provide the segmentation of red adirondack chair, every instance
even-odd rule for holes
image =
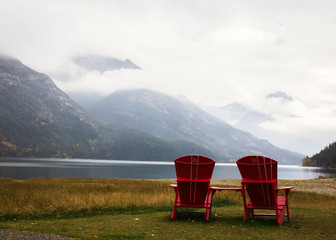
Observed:
[[[215,164],[215,161],[207,157],[199,155],[188,155],[175,159],[175,167],[177,179],[177,183],[169,186],[174,188],[176,197],[175,198],[174,208],[171,217],[172,222],[175,218],[176,212],[178,207],[206,208],[205,220],[208,221],[211,211],[212,201],[212,197],[215,192],[210,187],[210,182]]]
[[[289,187],[277,188],[277,161],[267,157],[261,156],[246,156],[236,161],[243,180],[241,181],[245,215],[244,216],[244,220],[248,220],[251,214],[254,216],[275,216],[279,225],[283,223],[285,215],[287,216],[287,220],[290,220],[289,212],[288,195],[290,191],[293,187]],[[275,210],[275,214],[265,214],[261,213],[257,214],[253,212],[256,209],[260,209]],[[284,190],[285,192],[284,196],[278,196],[279,190]],[[248,205],[246,199],[246,191],[250,200]]]

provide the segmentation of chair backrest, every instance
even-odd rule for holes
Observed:
[[[182,204],[191,205],[189,206],[204,204],[207,195],[209,190],[212,175],[215,164],[215,161],[207,157],[199,155],[188,155],[175,159],[175,167],[177,179],[177,185],[179,193],[180,201]]]
[[[252,156],[246,156],[238,160],[237,163],[238,168],[242,177],[242,182],[246,187],[249,197],[253,205],[260,208],[264,207],[269,208],[275,207],[276,203],[277,175],[277,161],[267,157],[254,155]]]

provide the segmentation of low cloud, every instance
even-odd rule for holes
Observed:
[[[274,133],[280,129],[278,137],[274,136],[275,142],[283,142],[282,140],[304,139],[316,142],[299,148],[310,154],[333,141],[336,133],[335,126],[336,99],[334,91],[336,84],[334,80],[336,76],[334,47],[336,40],[336,16],[334,12],[336,2],[327,0],[322,3],[315,1],[263,1],[259,3],[242,1],[190,1],[137,1],[133,0],[121,1],[86,1],[72,0],[50,1],[34,0],[28,1],[12,0],[0,2],[0,51],[18,58],[25,64],[36,70],[49,74],[61,89],[67,92],[99,92],[103,96],[120,89],[141,87],[168,93],[174,95],[183,95],[197,104],[222,106],[232,102],[241,102],[252,108],[271,115],[276,120],[262,125]],[[70,61],[73,56],[96,54],[117,58],[121,60],[130,59],[143,69],[138,71],[124,69],[102,73],[93,71],[85,72],[77,68]],[[266,95],[279,91],[285,92],[295,100],[291,104],[284,105],[264,99]],[[285,138],[282,132],[291,135],[292,138]],[[280,143],[280,147],[291,145]]]

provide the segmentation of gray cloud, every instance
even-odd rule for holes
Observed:
[[[293,144],[281,141],[280,136],[290,134],[301,139],[314,140],[314,144],[297,146],[293,150],[300,148],[301,152],[311,154],[318,151],[330,142],[335,141],[336,125],[335,68],[336,16],[333,11],[336,6],[335,1],[263,1],[170,1],[166,0],[150,1],[103,1],[66,0],[61,1],[23,0],[5,0],[0,2],[0,51],[17,57],[27,65],[42,72],[50,73],[61,70],[71,74],[78,78],[71,82],[54,81],[65,91],[95,91],[106,94],[119,89],[133,87],[145,87],[166,92],[170,94],[182,94],[196,103],[207,105],[224,105],[231,102],[241,102],[256,110],[268,113],[277,120],[262,126],[275,133],[270,141],[280,143],[280,147],[292,148]],[[78,74],[68,61],[71,57],[85,54],[100,54],[124,60],[128,58],[143,69],[137,72],[124,70],[115,72]],[[278,91],[286,92],[295,99],[290,105],[282,106],[273,101],[265,101],[265,95]],[[300,115],[300,119],[288,117]]]

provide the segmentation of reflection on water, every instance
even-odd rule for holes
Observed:
[[[130,161],[118,160],[102,160],[80,159],[43,159],[21,158],[0,158],[0,177],[18,179],[40,178],[63,177],[98,178],[119,178],[142,179],[174,179],[176,176],[173,162]],[[278,179],[309,179],[316,178],[321,175],[327,178],[336,178],[336,170],[308,167],[303,167],[287,165],[280,165],[278,168]],[[232,163],[216,163],[215,169],[213,174],[213,178],[241,178],[236,164]]]

